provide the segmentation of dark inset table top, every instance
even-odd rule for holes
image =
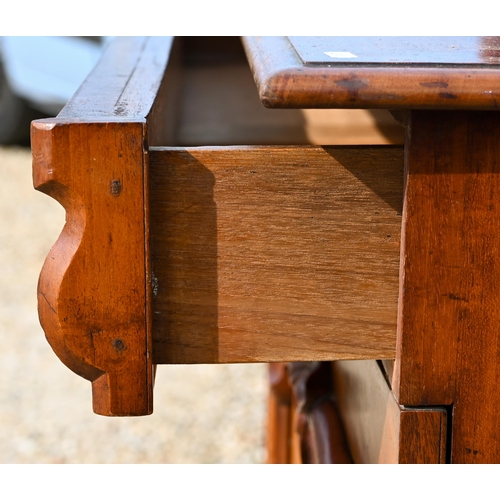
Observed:
[[[407,109],[411,108],[432,109],[498,109],[500,105],[500,37],[479,37],[243,37],[243,41],[262,101],[268,107],[313,108],[368,108]]]
[[[296,36],[287,38],[305,65],[314,64],[327,65],[332,63],[393,65],[393,64],[430,65],[462,65],[485,66],[500,65],[500,37],[415,37],[388,36],[382,37],[367,36],[363,37],[326,37],[322,36],[312,37]]]

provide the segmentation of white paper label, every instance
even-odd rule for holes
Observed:
[[[323,52],[327,55],[332,58],[345,59],[353,58],[357,58],[357,56],[347,51],[331,51],[329,52]]]

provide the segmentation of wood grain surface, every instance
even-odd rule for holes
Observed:
[[[66,120],[105,121],[123,121],[139,119],[143,119],[149,115],[157,100],[162,81],[166,70],[173,44],[173,37],[116,37],[105,49],[96,66],[70,100],[59,114],[57,118]]]
[[[162,83],[172,44],[172,38],[117,37],[105,50],[101,60],[57,118],[37,121],[32,124],[33,175],[35,187],[59,201],[67,211],[67,221],[59,239],[47,257],[40,276],[38,295],[40,320],[49,342],[60,359],[75,372],[92,381],[94,412],[105,415],[144,415],[152,412],[151,277],[149,259],[147,118],[162,101]],[[155,136],[154,125],[149,132]]]
[[[170,95],[175,102],[170,102],[168,112],[163,116],[172,116],[178,108],[177,116],[173,130],[174,139],[168,142],[150,141],[151,145],[165,146],[250,145],[313,145],[404,144],[404,130],[386,110],[336,109],[268,109],[262,105],[247,61],[242,52],[242,60],[226,62],[180,65],[178,78],[181,83],[176,95],[173,83],[169,82]],[[172,71],[171,63],[168,71]]]
[[[335,386],[335,393],[352,454],[355,463],[445,463],[446,455],[446,435],[447,413],[445,408],[405,408],[398,404],[377,361],[366,361],[337,361],[333,363],[333,370]]]
[[[494,112],[434,112],[414,111],[409,122],[406,159],[407,167],[405,202],[403,219],[400,312],[398,323],[398,348],[393,383],[400,405],[453,404],[453,425],[452,462],[496,462],[500,460],[500,436],[497,432],[500,372],[498,366],[500,291],[498,255],[500,244],[498,193],[500,189],[500,115]]]
[[[293,42],[287,37],[243,37],[243,41],[263,104],[268,107],[287,108],[320,108],[437,109],[497,109],[500,96],[499,64],[497,55],[500,42],[499,37],[474,37],[474,41],[464,41],[464,37],[455,37],[455,45],[468,50],[456,50],[449,47],[446,54],[449,64],[436,62],[436,47],[435,37],[421,37],[419,50],[412,54],[412,44],[405,49],[405,44],[388,42],[378,64],[361,55],[359,64],[352,59],[331,59],[319,61],[316,53],[314,63],[304,62],[299,55],[306,53],[304,46],[311,46],[311,53],[323,45],[316,41],[318,37],[293,37]],[[347,37],[319,37],[329,39],[334,46],[336,40],[343,43]],[[361,37],[353,37],[352,43],[360,46]],[[298,45],[297,38],[303,38],[299,52],[293,46]],[[396,64],[403,59],[410,59],[402,64]],[[345,44],[340,52],[349,50]],[[377,46],[376,40],[370,45]]]
[[[208,60],[184,53],[172,38],[120,37],[107,48],[100,63],[57,118],[35,122],[32,127],[34,186],[59,201],[67,210],[67,222],[42,269],[38,291],[40,319],[53,350],[75,372],[92,381],[95,412],[105,415],[144,415],[152,412],[153,363],[279,362],[363,359],[397,360],[386,364],[394,394],[374,362],[335,363],[340,407],[350,427],[350,443],[357,461],[443,463],[446,453],[453,463],[500,461],[497,409],[499,405],[499,263],[500,118],[497,112],[500,92],[497,37],[477,37],[478,55],[448,65],[433,59],[401,62],[401,54],[394,60],[331,63],[285,37],[244,37],[245,48],[263,104],[270,107],[413,109],[406,114],[405,176],[402,147],[316,147],[298,146],[158,147],[182,137],[190,144],[199,144],[212,112],[206,113],[202,129],[195,126],[217,86],[217,73],[202,67]],[[290,137],[280,122],[257,113],[252,127],[254,140]],[[246,135],[244,107],[235,107],[235,131],[227,126],[225,109],[209,142]],[[297,142],[308,142],[303,114],[293,113]],[[178,104],[194,95],[200,98],[192,108],[179,109]],[[232,61],[224,75],[240,74],[244,67]],[[445,454],[446,419],[450,419],[452,440]],[[292,436],[289,461],[297,461],[297,438]],[[236,94],[214,108],[229,106],[241,97]],[[174,93],[189,81],[181,99]],[[171,52],[176,59],[167,72]]]
[[[145,182],[146,162],[142,148],[144,125],[139,123],[66,124],[40,121],[32,125],[34,187],[59,201],[67,211],[66,224],[58,240],[45,260],[38,286],[38,299],[40,320],[50,344],[61,360],[76,373],[92,381],[94,412],[105,415],[131,415],[152,413],[152,380],[150,315],[147,273],[147,250],[145,244]]]
[[[191,148],[153,148],[151,152],[151,245],[154,279],[154,358],[156,363],[199,363],[349,359],[354,358],[393,358],[395,354],[395,336],[398,284],[403,160],[401,147],[354,148],[275,147]]]

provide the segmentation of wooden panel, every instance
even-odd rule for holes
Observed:
[[[398,323],[398,349],[393,387],[401,404],[453,404],[453,429],[452,462],[496,462],[500,460],[500,436],[498,432],[498,417],[500,373],[498,358],[500,343],[500,262],[498,258],[500,242],[498,194],[500,190],[500,114],[492,112],[412,112],[409,130],[407,160],[408,171],[403,222],[400,317]]]
[[[305,64],[299,56],[287,37],[242,37],[245,48],[263,104],[268,107],[289,108],[372,108],[385,109],[440,108],[497,109],[500,96],[500,86],[498,58],[499,37],[478,37],[478,47],[476,61],[482,61],[482,64],[405,64],[403,72],[401,66],[390,61],[391,57],[400,57],[401,46],[394,52],[389,51],[384,54],[387,64],[376,64],[369,62],[357,64],[343,59],[340,63],[333,59],[325,64]],[[306,43],[315,44],[315,37],[311,37]],[[429,36],[429,49],[432,53],[432,40]],[[328,37],[334,44],[337,37]],[[458,59],[448,52],[449,59]],[[456,37],[458,45],[463,37]]]
[[[342,109],[304,109],[296,111],[301,113],[305,122],[304,129],[309,144],[316,145],[349,145],[404,144],[404,129],[394,118],[388,110]]]
[[[335,390],[340,411],[355,463],[445,463],[446,431],[447,415],[445,409],[433,408],[405,408],[398,405],[377,362],[373,361],[338,361],[333,363]]]
[[[38,283],[38,301],[40,320],[50,344],[61,360],[76,373],[92,382],[94,412],[105,415],[141,415],[152,413],[151,314],[146,241],[145,187],[147,183],[147,161],[142,150],[144,123],[66,123],[46,119],[32,124],[33,174],[35,187],[59,201],[66,208],[66,225],[46,259]]]
[[[353,458],[355,463],[397,463],[398,459],[399,429],[399,408],[387,385],[375,361],[351,362],[333,362],[333,368],[335,387],[335,394]]]
[[[237,144],[252,145],[307,144],[308,140],[304,130],[305,120],[300,110],[270,110],[262,106],[248,65],[244,59],[241,63],[228,63],[192,65],[183,68],[183,86],[179,97],[182,103],[177,129],[176,146],[232,145]]]
[[[39,280],[38,297],[40,320],[49,342],[60,359],[75,372],[92,381],[94,412],[105,415],[143,415],[152,413],[151,275],[149,263],[148,212],[148,180],[147,129],[156,138],[165,127],[161,124],[147,122],[147,117],[154,114],[155,105],[163,106],[165,87],[162,83],[172,44],[172,37],[118,37],[106,48],[101,60],[57,118],[33,122],[32,129],[33,168],[35,187],[59,201],[66,209],[68,221],[46,260]]]
[[[446,459],[447,413],[445,409],[430,408],[405,408],[400,411],[399,458],[399,463],[410,464],[441,464],[446,463]]]
[[[180,146],[233,145],[237,144],[252,145],[293,145],[308,144],[325,145],[388,144],[393,143],[404,144],[404,130],[386,110],[365,110],[313,109],[298,110],[292,109],[266,109],[261,103],[247,61],[240,62],[192,65],[181,68],[182,88],[174,99],[180,109],[175,134],[175,142],[154,143],[159,146],[175,145]],[[168,114],[172,113],[172,102]]]
[[[117,37],[107,46],[98,63],[72,98],[58,115],[59,119],[74,120],[99,121],[103,119],[109,121],[113,119],[121,121],[143,119],[149,114],[155,102],[171,52],[173,37]]]
[[[155,149],[151,150],[151,242],[154,278],[154,358],[156,363],[197,363],[349,359],[354,358],[394,358],[398,286],[400,223],[402,188],[402,149],[398,147],[324,148],[235,147],[227,148]]]

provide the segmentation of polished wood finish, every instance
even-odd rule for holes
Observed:
[[[94,412],[104,415],[143,415],[152,413],[153,368],[152,363],[150,259],[149,252],[148,166],[146,117],[152,112],[155,101],[160,101],[162,80],[171,47],[172,39],[123,38],[108,47],[97,67],[57,118],[37,121],[32,126],[33,174],[35,187],[59,201],[67,211],[67,222],[59,239],[47,257],[39,280],[38,297],[40,320],[49,342],[62,361],[75,372],[92,381]]]
[[[267,410],[266,441],[266,448],[267,454],[266,463],[271,464],[292,464],[291,450],[292,414],[290,404],[285,404],[276,399],[271,390],[268,397]]]
[[[497,109],[500,101],[500,89],[498,51],[500,47],[500,37],[455,37],[454,49],[451,40],[443,44],[440,37],[408,37],[410,41],[405,43],[391,43],[391,36],[384,42],[380,42],[381,36],[366,40],[361,37],[303,37],[302,41],[297,37],[243,37],[244,46],[254,75],[262,102],[266,107],[287,108],[370,108],[387,109],[430,108],[457,109]],[[316,54],[327,45],[334,52],[353,52],[361,57],[348,59]],[[379,59],[377,49],[382,43],[388,47]],[[444,53],[450,63],[442,64]],[[308,46],[313,57],[306,57]],[[302,60],[299,54],[304,55],[306,61]],[[449,50],[443,50],[443,46],[449,46]]]
[[[380,42],[336,38],[244,37],[244,44],[263,104],[270,107],[387,109],[406,130],[403,176],[403,147],[359,147],[360,137],[400,142],[396,134],[358,134],[353,147],[305,147],[314,140],[332,144],[343,141],[339,126],[326,127],[314,138],[306,129],[321,110],[288,109],[278,118],[271,109],[256,111],[257,99],[237,41],[137,37],[117,39],[106,51],[100,64],[57,118],[35,122],[32,127],[34,184],[66,206],[67,224],[42,269],[39,286],[40,319],[55,353],[73,370],[93,382],[94,410],[104,415],[140,415],[152,412],[153,363],[204,363],[264,361],[307,362],[378,359],[385,361],[334,361],[335,395],[304,406],[296,383],[284,399],[275,386],[270,397],[270,462],[331,462],[340,441],[329,430],[345,426],[355,462],[471,463],[499,462],[498,408],[498,284],[500,143],[498,37],[460,38],[452,48],[449,40],[423,40],[432,51],[417,50],[416,59],[400,49],[423,42],[415,39],[379,56]],[[346,51],[356,55],[357,62],[345,59]],[[205,129],[213,126],[211,137],[202,137]],[[218,77],[232,80],[219,86]]]
[[[302,448],[308,450],[301,455],[307,457],[307,461],[303,461],[303,463],[317,464],[352,464],[353,462],[339,413],[332,396],[329,398],[325,398],[309,411],[307,424],[306,435],[303,439],[303,444]]]
[[[273,464],[293,463],[314,464],[350,464],[352,460],[344,431],[333,395],[330,363],[308,362],[270,364],[270,392],[267,435],[268,463]]]
[[[389,50],[382,56],[359,53],[358,61],[326,61],[325,45],[345,41],[334,37],[320,41],[314,37],[290,40],[283,37],[245,38],[245,46],[263,103],[271,107],[355,107],[400,109],[405,111],[393,114],[406,126],[405,163],[407,168],[401,246],[400,293],[396,364],[386,363],[384,372],[392,376],[392,408],[447,406],[449,410],[451,442],[447,443],[449,460],[455,463],[499,461],[496,427],[497,388],[498,382],[496,357],[498,342],[496,258],[499,245],[496,203],[499,161],[498,74],[498,37],[457,38],[461,60],[452,53],[445,64],[435,52],[429,59],[422,49],[414,62],[406,61],[400,50]],[[397,443],[392,448],[400,462],[403,450],[420,443],[423,448],[443,449],[442,441],[424,440],[416,431],[434,419],[427,413],[409,414],[392,411],[389,441]],[[342,410],[345,421],[354,420],[347,408],[357,408],[356,400],[348,390]],[[477,43],[477,53],[462,49],[471,42]],[[358,435],[361,448],[366,443],[367,435]],[[359,425],[364,432],[369,432],[369,421]],[[442,429],[437,419],[430,427]],[[408,429],[402,433],[401,424],[408,422]],[[410,461],[422,460],[415,455]],[[351,50],[346,45],[340,51]]]
[[[295,110],[283,111],[282,118],[275,122],[274,112],[261,108],[241,46],[222,39],[215,41],[215,50],[206,40],[182,39],[174,40],[170,37],[118,37],[106,48],[100,62],[57,118],[36,122],[33,126],[34,173],[36,186],[62,202],[68,210],[68,223],[55,247],[62,258],[48,257],[40,282],[40,317],[49,341],[63,361],[78,373],[94,381],[94,410],[107,415],[151,413],[152,359],[162,362],[173,359],[162,344],[164,330],[158,331],[161,348],[154,353],[151,343],[151,296],[158,284],[161,292],[164,284],[161,272],[152,287],[149,247],[149,146],[188,140],[186,131],[203,117],[199,112],[216,97],[222,98],[217,79],[205,80],[200,92],[198,81],[208,61],[214,66],[214,53],[222,54],[216,61],[217,75],[225,67],[229,79],[236,78],[246,89],[249,105],[235,114],[222,114],[222,121],[231,121],[214,139],[233,142],[246,133],[250,141],[263,138],[262,132],[273,143],[292,113],[300,115],[295,124],[299,135],[292,136],[304,143],[311,140],[304,123],[320,131],[320,136],[335,144],[337,133],[354,120],[340,112],[340,124],[332,129],[321,125],[326,119],[304,118]],[[398,222],[391,211],[393,240],[382,244],[392,256],[392,306],[381,309],[392,317],[382,326],[387,340],[372,354],[383,357],[392,356],[394,351],[396,255]],[[229,354],[223,350],[220,357],[214,355],[214,336],[204,340],[199,335],[190,348],[208,347],[203,354],[189,361],[241,359],[241,349],[229,347]],[[382,120],[387,126],[380,136],[367,115],[353,121],[363,124],[363,141],[390,142],[385,136],[397,129],[387,114]],[[123,317],[123,323],[143,325],[126,342],[114,325]],[[118,342],[114,348],[121,361],[97,361],[103,356],[114,333]],[[236,120],[248,117],[257,107],[265,113],[256,113],[252,127],[245,126],[237,133]],[[133,377],[133,383],[106,382],[113,371],[120,371],[120,380]],[[204,275],[210,284],[213,302],[215,281],[210,279],[218,269],[214,264]],[[262,359],[287,359],[287,353],[276,355],[277,349],[261,354]],[[239,94],[223,92],[228,107],[235,106]],[[79,340],[76,331],[82,331],[88,321],[96,324],[87,328],[88,339]],[[110,234],[105,253],[100,257],[104,240],[100,237],[106,230]],[[192,57],[191,46],[201,46],[205,55]],[[147,359],[128,371],[117,365],[132,365],[143,356]],[[202,96],[197,112],[193,111],[192,96]],[[100,271],[102,267],[121,273],[120,279]],[[84,228],[77,225],[82,211],[86,214]],[[124,272],[130,257],[135,262],[129,272]],[[85,256],[87,252],[95,257],[90,267]],[[204,230],[205,237],[214,226],[210,223]],[[127,204],[126,209],[115,203],[107,203],[111,200]],[[97,190],[100,185],[109,189],[104,194]],[[388,203],[398,203],[393,192]],[[88,297],[100,298],[91,304]],[[123,178],[127,178],[127,186],[123,187]],[[230,340],[229,344],[237,345],[237,340]]]
[[[57,117],[62,120],[74,120],[79,119],[85,122],[143,120],[153,112],[162,90],[161,86],[173,44],[173,37],[119,37],[106,47],[97,65]]]
[[[195,363],[394,358],[397,307],[403,159],[401,147],[360,148],[271,147],[195,148],[154,148],[150,151],[151,173],[151,244],[155,290],[153,305],[154,359],[156,363]]]
[[[270,386],[268,405],[267,432],[266,436],[267,464],[287,464],[292,463],[293,459],[292,452],[292,444],[294,429],[293,420],[292,391],[288,376],[287,368],[285,363],[269,363],[269,388]]]
[[[301,463],[310,464],[352,464],[352,459],[336,404],[334,400],[330,362],[296,362],[287,364],[287,371],[292,391],[295,416],[294,423],[295,429],[300,437]]]
[[[47,257],[38,283],[38,297],[40,320],[51,346],[65,364],[78,374],[92,381],[94,412],[105,415],[131,415],[152,413],[152,379],[150,326],[146,272],[144,176],[147,171],[144,155],[140,145],[143,139],[143,123],[124,123],[72,124],[46,121],[33,123],[32,134],[34,181],[35,187],[59,201],[67,211],[67,221],[59,239]]]
[[[167,142],[154,144],[161,146],[254,145],[312,145],[404,144],[404,130],[394,119],[387,110],[323,109],[269,109],[262,106],[256,89],[254,80],[239,41],[240,58],[236,56],[236,48],[226,47],[227,55],[223,58],[224,50],[217,45],[218,53],[209,52],[202,60],[189,61],[188,54],[183,55],[188,61],[182,61],[182,49],[188,50],[181,40],[178,44],[181,50],[179,66],[176,70],[179,89],[169,82],[169,88],[176,97],[175,102],[170,103],[170,109],[166,116],[176,115],[175,124],[171,128],[173,137]]]
[[[485,359],[494,359],[498,341],[495,325],[497,293],[495,286],[496,216],[494,199],[498,162],[498,120],[497,113],[412,112],[407,122],[406,160],[408,171],[402,241],[402,257],[398,335],[398,355],[392,384],[401,405],[448,405],[453,408],[451,461],[456,462],[498,461],[495,427],[495,389],[497,385],[496,364],[487,365]],[[477,54],[460,46],[460,60],[454,60],[452,53],[445,65],[436,52],[426,61],[427,54],[420,49],[417,60],[407,61],[398,50],[388,50],[380,60],[377,54],[363,53],[367,46],[345,47],[337,50],[353,52],[362,57],[333,63],[325,58],[326,44],[355,42],[332,37],[327,40],[274,37],[262,39],[246,39],[245,44],[263,102],[268,106],[287,107],[305,106],[320,107],[351,106],[405,108],[438,108],[497,109],[498,88],[492,79],[498,79],[497,38],[461,39],[463,43],[479,42]],[[404,417],[417,428],[423,416]],[[392,95],[387,94],[388,85],[392,88]],[[393,367],[387,364],[389,375]]]
[[[445,408],[406,408],[398,404],[377,361],[335,361],[333,365],[335,392],[352,454],[356,463],[446,463],[446,435],[447,413]]]
[[[500,379],[497,356],[500,339],[499,320],[500,302],[498,255],[500,244],[498,193],[500,189],[500,114],[493,112],[419,112],[414,111],[409,120],[406,159],[407,170],[403,224],[400,311],[398,335],[398,351],[393,385],[400,403],[405,405],[438,404],[453,404],[453,437],[451,458],[453,462],[498,462],[500,458],[500,444],[496,429],[498,422],[497,407],[500,402],[497,389]]]

